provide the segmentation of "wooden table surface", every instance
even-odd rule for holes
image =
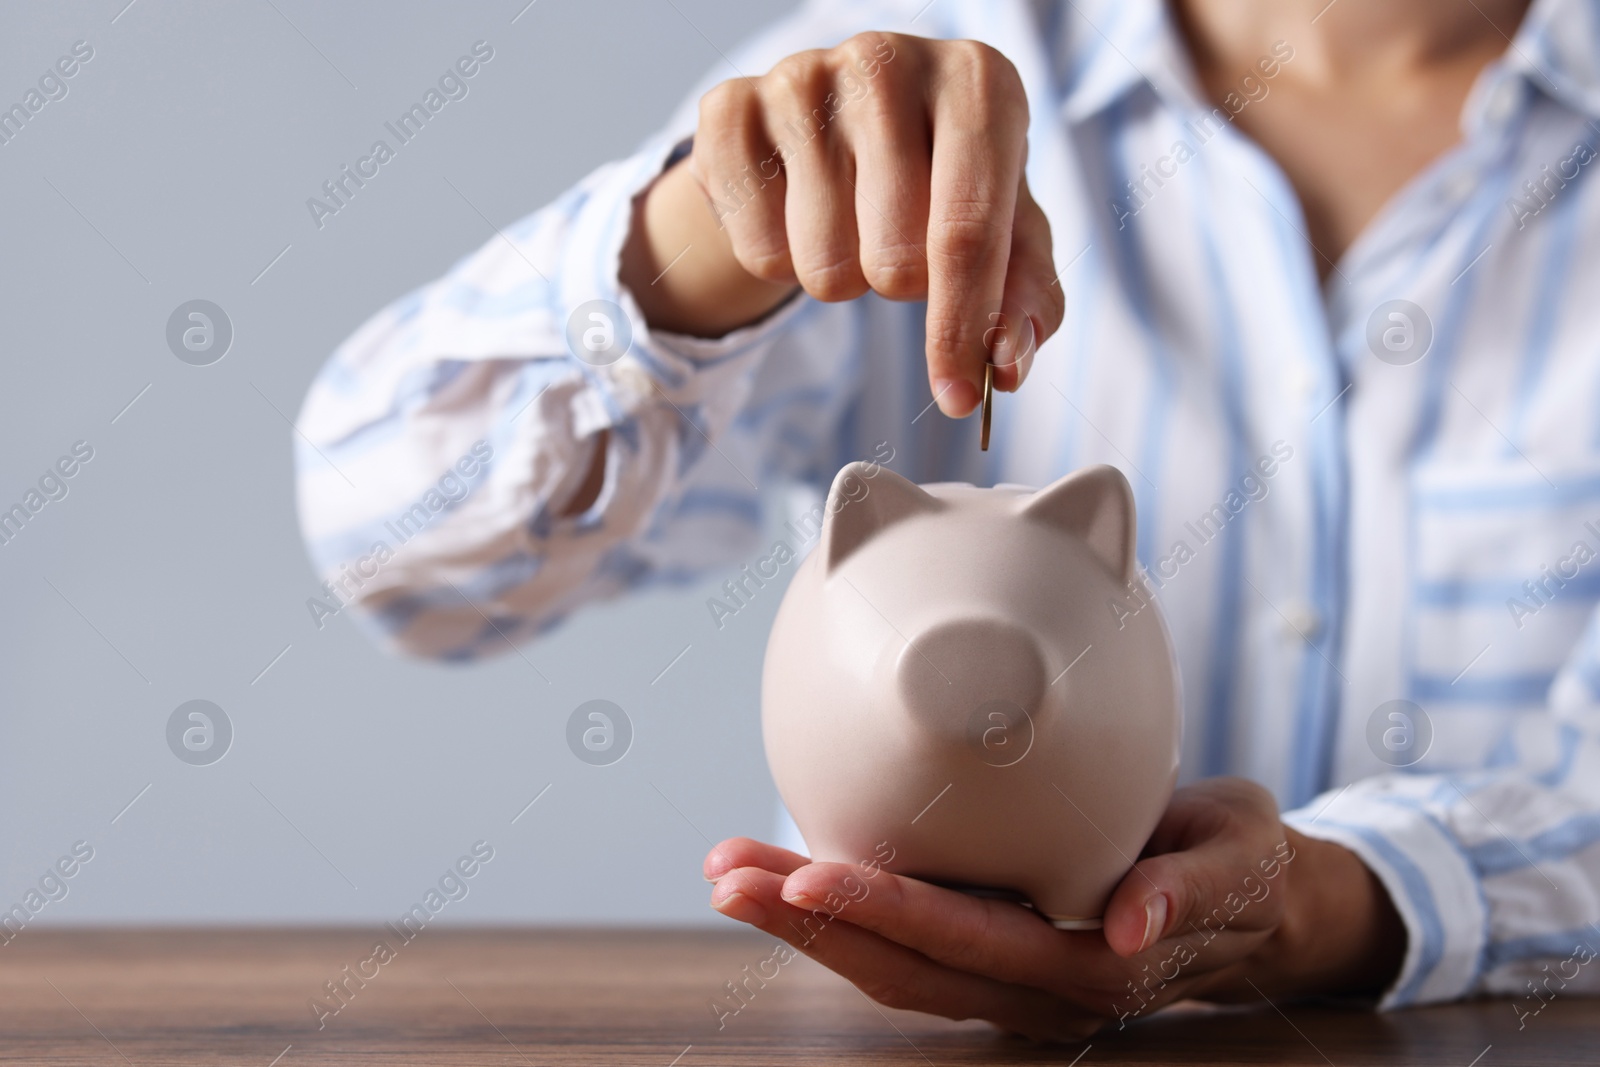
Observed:
[[[734,980],[769,957],[774,941],[752,932],[588,930],[447,930],[424,929],[386,963],[360,967],[371,975],[320,1028],[311,1000],[370,956],[377,936],[399,943],[388,931],[311,930],[26,931],[0,950],[0,1062],[39,1064],[278,1064],[624,1065],[775,1064],[1120,1064],[1453,1065],[1600,1064],[1600,1002],[1557,998],[1522,1027],[1509,1001],[1488,1001],[1380,1015],[1356,1010],[1299,1006],[1169,1012],[1071,1046],[1035,1046],[974,1023],[957,1023],[877,1008],[847,984],[803,957],[786,965],[719,1029],[710,1004]]]

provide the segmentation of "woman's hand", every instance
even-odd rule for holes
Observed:
[[[1014,389],[1026,374],[1028,353],[1061,325],[1064,298],[1055,280],[1049,226],[1023,179],[1029,105],[1013,65],[991,47],[970,41],[938,41],[866,32],[834,48],[792,54],[763,76],[725,81],[703,97],[691,156],[667,172],[640,201],[623,259],[623,278],[654,327],[715,337],[769,313],[799,287],[821,301],[848,301],[871,290],[893,300],[927,301],[927,355],[931,390],[947,415],[966,416],[978,403],[986,361],[996,362],[996,388]]]
[[[1319,993],[1377,993],[1395,977],[1406,948],[1404,927],[1378,880],[1352,852],[1285,828],[1267,791],[1241,779],[1213,779],[1178,791],[1139,862],[1112,894],[1102,931],[1059,932],[1022,904],[973,897],[893,874],[894,862],[812,863],[797,854],[742,838],[717,845],[704,861],[715,909],[777,936],[847,978],[870,997],[886,1005],[961,1019],[982,1018],[1004,1029],[1037,1038],[1078,1039],[1115,1020],[1124,1023],[1182,998],[1246,1002]]]

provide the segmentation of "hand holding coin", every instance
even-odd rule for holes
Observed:
[[[1017,366],[1016,380],[1020,381],[1027,371],[1025,361],[1033,355],[1037,337],[1032,317],[1018,311],[1009,309],[1004,311],[992,313],[990,319],[993,324],[983,337],[990,357],[986,363],[981,401],[980,430],[980,450],[987,451],[990,443],[993,414],[995,372],[997,367]]]

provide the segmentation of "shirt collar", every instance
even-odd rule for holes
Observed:
[[[1600,116],[1600,5],[1594,0],[1535,0],[1501,61],[1506,69],[1521,76],[1535,89],[1575,110],[1590,116]]]
[[[1163,0],[1047,0],[1042,18],[1051,35],[1066,119],[1076,122],[1093,117],[1142,84],[1173,102],[1193,106],[1201,100],[1187,50]],[[1550,97],[1584,114],[1600,117],[1600,0],[1534,0],[1499,65]]]
[[[1187,55],[1176,36],[1176,28],[1162,0],[1057,0],[1049,17],[1065,116],[1070,121],[1083,121],[1106,109],[1139,85],[1155,85],[1171,75],[1176,62],[1183,71],[1188,69]]]

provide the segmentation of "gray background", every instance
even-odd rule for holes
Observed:
[[[376,308],[441,272],[491,235],[487,223],[444,182],[447,177],[497,226],[537,209],[602,161],[628,154],[726,50],[790,5],[779,0],[643,0],[624,4],[539,0],[512,23],[525,0],[409,4],[244,0],[234,3],[105,0],[89,5],[7,5],[0,14],[0,103],[8,107],[81,38],[96,55],[0,154],[0,345],[0,509],[10,507],[80,438],[95,456],[0,555],[0,911],[81,838],[97,853],[37,923],[371,921],[397,916],[478,838],[498,854],[443,916],[452,921],[713,922],[698,869],[709,838],[771,832],[776,799],[762,756],[757,708],[760,654],[777,595],[714,631],[699,589],[595,607],[517,656],[465,669],[387,659],[343,617],[317,631],[304,604],[317,589],[298,535],[293,498],[290,419],[324,356]],[[343,211],[316,230],[304,203],[480,38],[496,57]],[[567,714],[590,698],[612,699],[631,714],[633,750],[613,767],[585,766],[565,746]],[[163,339],[169,313],[194,297],[218,302],[235,324],[232,351],[209,368],[180,363]],[[210,767],[184,765],[165,746],[167,716],[194,697],[217,702],[235,725],[232,751]],[[513,826],[511,819],[548,783],[551,790]]]

